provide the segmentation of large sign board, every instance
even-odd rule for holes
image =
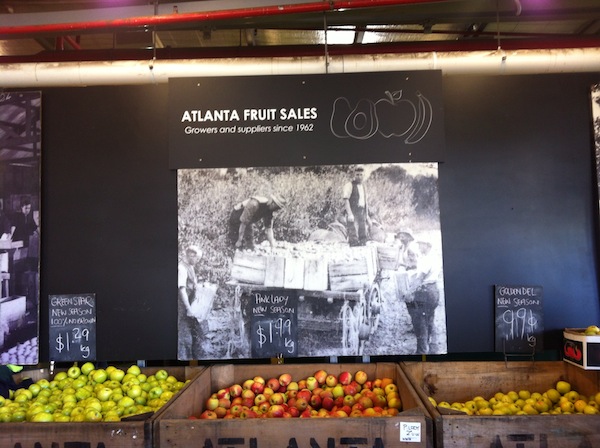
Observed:
[[[440,71],[420,71],[416,72],[400,72],[252,77],[182,78],[169,80],[169,114],[170,168],[180,168],[354,163],[371,161],[386,162],[438,162],[444,159],[444,122]]]
[[[178,207],[180,267],[179,292],[179,359],[214,359],[285,356],[299,357],[361,355],[437,354],[446,352],[446,336],[437,168],[445,153],[441,71],[416,71],[348,74],[181,78],[169,80],[169,142],[170,168],[178,170]],[[243,307],[258,292],[289,297],[295,313],[259,316]],[[188,319],[185,299],[196,295],[197,284],[207,281],[218,285],[213,306],[205,319]],[[379,258],[391,252],[404,259],[387,273]],[[411,286],[411,294],[399,293],[396,278]],[[398,327],[407,334],[398,336]]]

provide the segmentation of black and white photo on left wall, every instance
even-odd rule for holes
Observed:
[[[437,163],[386,163],[382,164],[188,169],[178,170],[178,212],[179,232],[178,297],[178,359],[222,359],[267,357],[269,343],[293,357],[422,354],[446,354],[447,344]]]
[[[41,150],[41,92],[1,92],[0,97],[0,281],[1,285],[0,306],[0,364],[10,364],[33,365],[39,362],[39,261],[40,239],[40,172]]]

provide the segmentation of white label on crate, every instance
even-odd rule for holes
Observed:
[[[421,422],[400,422],[400,442],[421,442]]]

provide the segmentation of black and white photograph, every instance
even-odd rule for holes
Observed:
[[[231,359],[265,357],[362,356],[417,354],[442,354],[447,352],[446,322],[437,163],[369,163],[370,164],[181,169],[177,171],[178,187],[178,360]]]
[[[41,92],[0,92],[0,274],[1,286],[0,309],[0,364],[37,364],[39,357],[38,337],[39,333],[39,265],[40,235],[40,177],[41,143]]]
[[[600,193],[600,84],[595,84],[591,90],[591,106],[593,123],[594,135],[595,148],[596,164],[596,168],[598,188]]]

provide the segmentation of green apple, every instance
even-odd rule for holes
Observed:
[[[121,382],[125,376],[125,372],[121,369],[115,368],[116,369],[112,369],[109,373],[109,377],[111,381],[116,381]]]
[[[169,375],[167,371],[163,369],[159,370],[154,374],[155,379],[159,381],[163,381],[167,379]]]
[[[92,375],[92,380],[96,383],[103,383],[107,380],[108,376],[105,370],[103,369],[97,369]]]
[[[89,375],[89,373],[93,370],[95,370],[95,365],[91,362],[85,362],[81,367],[81,373],[84,375]]]
[[[79,377],[81,374],[82,373],[80,368],[78,366],[74,365],[67,370],[67,374],[69,377],[74,379]]]
[[[136,376],[140,374],[141,372],[141,370],[139,366],[135,365],[131,365],[127,370],[127,372]]]

